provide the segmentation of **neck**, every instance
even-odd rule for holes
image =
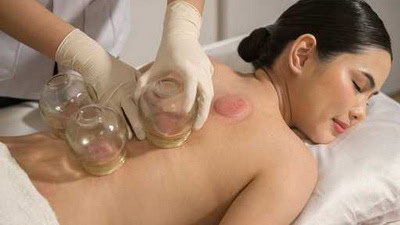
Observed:
[[[292,117],[291,110],[290,96],[289,94],[287,82],[284,76],[280,76],[280,75],[275,73],[271,70],[264,68],[260,69],[261,76],[265,76],[268,77],[272,84],[277,94],[279,105],[280,112],[284,120],[288,126],[291,126]]]

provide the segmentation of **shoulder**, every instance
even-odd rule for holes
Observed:
[[[228,72],[232,73],[236,73],[231,67],[226,64],[223,63],[214,58],[210,58],[210,60],[214,68],[214,75],[222,75]]]
[[[261,184],[266,185],[271,192],[267,192],[273,200],[269,203],[275,207],[274,212],[279,221],[282,219],[287,220],[288,223],[298,215],[307,202],[313,191],[317,181],[318,173],[318,168],[317,163],[311,152],[297,136],[290,130],[291,134],[287,134],[285,140],[280,140],[280,143],[276,147],[276,151],[274,151],[274,160],[271,160],[269,165],[264,166],[256,179]]]
[[[267,176],[271,176],[280,177],[284,176],[286,179],[276,179],[277,182],[285,182],[281,185],[291,182],[295,183],[300,182],[304,188],[311,188],[315,185],[317,177],[318,172],[318,168],[317,163],[311,152],[302,142],[298,137],[293,137],[293,139],[282,142],[275,153],[275,160],[269,165],[263,168]],[[288,188],[292,188],[289,185]]]
[[[284,145],[289,150],[276,149],[282,153],[274,153],[271,160],[262,167],[251,181],[246,186],[237,197],[230,207],[221,224],[290,224],[298,215],[306,204],[314,188],[317,178],[317,165],[310,152],[301,142],[288,140]]]
[[[307,178],[310,183],[315,183],[317,176],[317,163],[311,152],[297,135],[282,121],[280,122],[276,120],[276,124],[270,125],[276,128],[270,133],[272,142],[271,146],[275,147],[272,155],[274,160],[269,164],[264,166],[262,170],[266,171],[265,173],[269,175],[278,175],[287,174],[287,179],[300,180]]]

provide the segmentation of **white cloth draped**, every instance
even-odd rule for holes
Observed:
[[[53,211],[48,202],[36,189],[25,172],[21,168],[9,152],[7,146],[0,142],[0,225],[57,225],[59,224]]]

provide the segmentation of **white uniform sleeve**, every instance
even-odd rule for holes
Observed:
[[[58,0],[39,0],[39,2],[56,15],[84,32],[90,37],[97,41],[100,45],[113,55],[118,56],[122,49],[129,34],[130,28],[130,0],[82,0],[78,1]],[[0,30],[0,96],[38,100],[45,81],[52,76],[54,68],[55,62],[47,57],[10,37]],[[59,72],[71,72],[70,70],[63,68],[59,68]]]

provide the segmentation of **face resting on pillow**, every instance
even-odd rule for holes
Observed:
[[[348,128],[357,124],[363,120],[366,116],[366,109],[369,98],[378,93],[389,73],[391,62],[390,54],[384,50],[371,48],[356,54],[341,54],[335,57],[330,61],[322,64],[316,57],[312,57],[304,62],[304,66],[296,75],[292,76],[287,79],[288,93],[290,101],[291,121],[291,126],[295,127],[304,133],[308,138],[317,143],[327,143],[333,140],[339,135],[345,132]]]
[[[303,35],[287,46],[282,55],[276,61],[272,69],[263,69],[255,73],[264,73],[270,78],[282,100],[281,109],[287,123],[292,127],[302,132],[307,138],[316,143],[329,143],[349,128],[361,122],[366,116],[367,101],[380,90],[389,73],[391,65],[391,57],[387,51],[376,48],[371,48],[363,50],[358,53],[344,53],[333,57],[328,61],[322,61],[318,59],[315,48],[317,43],[313,35]]]
[[[256,76],[265,76],[269,78],[277,91],[281,113],[286,123],[314,143],[328,143],[361,121],[366,117],[366,107],[368,99],[380,90],[390,71],[392,60],[391,39],[382,21],[367,3],[363,1],[343,0],[301,0],[287,9],[273,24],[255,30],[239,44],[238,53],[244,61],[252,63],[255,69]]]

